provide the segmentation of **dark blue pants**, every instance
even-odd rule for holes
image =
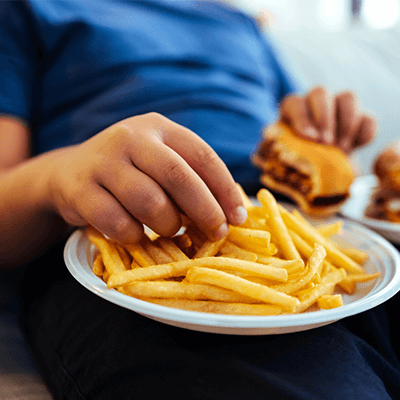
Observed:
[[[62,246],[26,269],[21,287],[22,299],[21,319],[33,351],[45,380],[56,399],[99,399],[103,400],[126,399],[241,399],[347,399],[377,399],[400,399],[400,366],[390,342],[393,327],[390,320],[396,321],[398,315],[391,315],[390,306],[397,308],[397,300],[364,313],[327,326],[303,332],[272,336],[242,336],[210,334],[173,327],[154,321],[101,299],[84,288],[70,276],[62,261]]]

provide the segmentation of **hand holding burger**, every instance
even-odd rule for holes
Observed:
[[[370,142],[375,135],[375,123],[372,117],[360,112],[356,98],[351,92],[344,92],[332,98],[324,88],[317,87],[304,96],[289,96],[282,102],[280,110],[280,120],[275,124],[265,128],[262,142],[253,157],[253,162],[262,170],[261,181],[266,186],[289,197],[296,202],[303,211],[312,215],[328,215],[337,212],[348,196],[348,190],[355,176],[351,167],[349,156],[354,149]]]
[[[374,119],[369,115],[361,112],[356,96],[351,92],[346,91],[334,96],[329,95],[328,91],[321,87],[316,87],[304,96],[292,95],[285,98],[280,107],[280,120],[293,128],[298,135],[306,139],[319,143],[336,146],[341,149],[344,153],[349,154],[355,149],[368,143],[374,138],[376,128]]]

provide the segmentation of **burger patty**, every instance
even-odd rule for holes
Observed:
[[[327,196],[315,197],[311,203],[311,205],[315,207],[326,206],[337,204],[343,202],[348,198],[348,194],[341,194],[343,195]]]
[[[348,193],[331,196],[318,196],[312,199],[310,195],[312,191],[312,180],[310,175],[297,169],[295,163],[289,164],[280,158],[280,149],[274,147],[274,141],[265,141],[260,148],[257,154],[259,158],[258,164],[262,169],[264,174],[266,174],[271,178],[278,183],[288,186],[295,191],[299,192],[303,197],[308,198],[311,206],[316,207],[322,207],[337,204],[343,202],[348,197]]]
[[[278,182],[288,185],[292,188],[300,193],[305,196],[310,192],[312,188],[312,184],[311,180],[309,176],[297,170],[292,166],[284,164],[277,159],[270,159],[265,162],[265,166],[264,173],[269,174],[272,178]]]

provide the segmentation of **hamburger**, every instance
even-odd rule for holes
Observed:
[[[370,204],[366,210],[366,216],[371,218],[400,223],[400,140],[397,140],[384,149],[376,158],[373,165],[373,170],[378,180],[378,184],[371,198]]]
[[[349,196],[349,189],[355,177],[349,158],[343,151],[334,146],[314,142],[300,137],[286,124],[279,122],[263,129],[263,138],[252,158],[253,163],[261,169],[261,183],[273,191],[284,195],[294,201],[302,211],[312,216],[327,216],[338,211]]]

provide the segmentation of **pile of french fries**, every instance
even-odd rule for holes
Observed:
[[[139,243],[122,245],[107,238],[91,226],[86,228],[87,236],[97,249],[92,271],[107,283],[108,288],[139,299],[164,306],[200,312],[239,315],[277,315],[302,312],[312,309],[328,309],[343,306],[343,294],[353,294],[357,289],[357,284],[378,278],[380,273],[366,273],[363,267],[368,255],[357,248],[341,248],[330,239],[343,228],[340,221],[315,227],[296,210],[290,211],[280,205],[267,189],[261,189],[256,196],[260,205],[254,205],[239,185],[248,214],[248,220],[241,226],[231,226],[226,238],[214,242],[207,240],[203,233],[186,217],[182,216],[184,228],[173,238],[160,237],[149,230]]]

